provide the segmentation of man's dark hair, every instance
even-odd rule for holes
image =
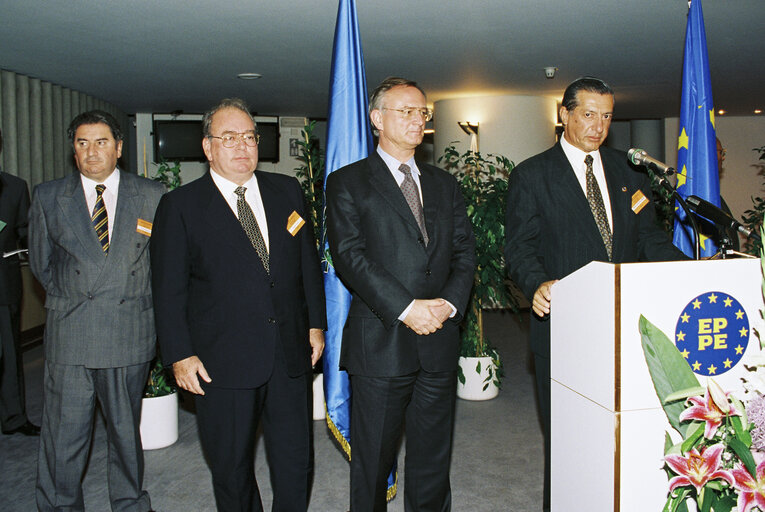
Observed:
[[[420,91],[425,97],[427,93],[414,81],[399,77],[388,77],[379,84],[372,92],[370,96],[369,107],[369,113],[376,109],[381,109],[382,99],[386,92],[395,87],[401,86],[414,87]]]
[[[574,110],[578,104],[577,101],[577,96],[580,91],[586,91],[598,94],[609,94],[614,97],[614,91],[607,83],[602,80],[595,77],[587,76],[576,79],[573,83],[569,84],[564,93],[562,101],[562,107],[569,111]]]
[[[114,139],[118,142],[123,140],[123,134],[117,121],[112,115],[107,112],[100,110],[92,110],[77,115],[71,122],[67,130],[67,135],[71,144],[74,144],[74,140],[75,134],[78,128],[83,125],[89,125],[103,123],[109,127]]]
[[[203,137],[208,137],[212,135],[210,131],[213,116],[220,110],[228,108],[232,108],[237,109],[245,113],[252,121],[257,134],[257,125],[246,103],[241,98],[226,98],[206,112],[203,117],[202,125]]]

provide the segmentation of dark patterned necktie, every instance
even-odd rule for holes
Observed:
[[[425,245],[427,246],[429,239],[426,229],[423,208],[420,199],[419,191],[417,185],[412,176],[411,168],[405,164],[401,164],[399,170],[406,176],[400,186],[402,192],[406,201],[409,206],[420,229]]]
[[[108,217],[103,198],[103,193],[106,187],[102,184],[96,185],[97,196],[91,218],[92,224],[95,230],[103,251],[108,254],[109,247],[108,224]]]
[[[235,189],[235,193],[238,197],[237,202],[237,209],[239,221],[261,260],[266,271],[270,276],[270,270],[269,255],[260,229],[256,219],[249,205],[245,199],[246,188],[240,186]]]
[[[587,198],[592,212],[602,238],[610,261],[612,260],[612,235],[607,216],[602,195],[594,174],[592,164],[594,158],[590,155],[586,155],[585,159],[586,169],[586,180]]]

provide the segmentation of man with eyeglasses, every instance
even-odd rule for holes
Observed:
[[[386,507],[387,475],[395,460],[403,428],[406,432],[406,461],[403,505],[407,511],[448,511],[451,507],[449,472],[456,392],[459,328],[473,282],[475,262],[474,239],[458,183],[449,173],[414,159],[415,149],[423,140],[425,123],[432,117],[423,91],[415,82],[401,78],[387,78],[372,92],[369,107],[371,121],[380,138],[377,150],[367,158],[330,174],[327,179],[327,229],[335,270],[353,295],[343,335],[340,365],[349,372],[352,391],[351,446],[351,508],[352,512],[384,511]]]
[[[220,511],[263,511],[254,471],[255,435],[261,419],[270,468],[274,510],[306,511],[313,469],[311,368],[323,353],[326,319],[322,279],[315,242],[307,220],[301,189],[295,178],[257,171],[258,154],[256,125],[245,104],[240,99],[226,99],[204,115],[202,145],[211,170],[206,175],[167,194],[158,206],[151,246],[152,276],[158,338],[163,362],[171,364],[178,386],[194,394],[201,444],[211,469],[216,505]]]

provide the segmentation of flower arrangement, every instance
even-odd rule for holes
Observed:
[[[664,461],[669,480],[669,493],[663,512],[688,512],[689,501],[701,512],[765,512],[765,357],[762,352],[748,359],[745,365],[748,374],[743,379],[743,401],[723,389],[711,378],[707,380],[706,387],[701,387],[694,373],[675,345],[657,328],[641,316],[640,325],[644,352],[653,383],[670,424],[682,438],[676,444],[668,432],[665,439]],[[765,257],[761,257],[761,264],[765,272]],[[764,346],[760,338],[761,351]]]

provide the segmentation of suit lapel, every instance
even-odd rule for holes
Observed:
[[[280,263],[278,258],[270,258],[270,254],[284,254],[283,246],[285,239],[287,221],[288,215],[284,207],[288,205],[287,198],[283,197],[281,192],[264,173],[256,171],[255,173],[261,198],[266,215],[269,243],[268,251],[269,253],[269,264],[272,275],[275,269]]]
[[[63,219],[65,219],[80,242],[86,254],[88,260],[103,267],[108,255],[103,251],[92,224],[79,173],[71,175],[66,181],[63,194],[57,198],[57,203],[63,214]]]
[[[372,185],[390,205],[393,211],[418,232],[420,231],[416,221],[399,187],[387,166],[380,156],[375,151],[369,158],[370,165],[369,170],[371,175],[370,180]],[[425,213],[427,228],[427,213]]]
[[[627,215],[631,214],[631,203],[627,202],[631,200],[629,191],[623,185],[623,180],[618,179],[618,172],[619,162],[613,160],[609,154],[601,151],[601,156],[607,183],[609,198],[611,204],[612,220],[613,225],[612,234],[613,245],[612,250],[613,260],[617,262],[616,256],[621,249],[622,241],[619,235],[623,232],[627,222]]]
[[[208,200],[201,206],[204,210],[204,217],[208,223],[218,235],[217,240],[223,240],[245,258],[251,260],[251,263],[262,269],[265,275],[265,270],[257,254],[238,219],[229,206],[212,179],[208,171],[200,180],[204,180],[205,188],[202,195]]]
[[[417,166],[420,171],[420,177],[421,191],[423,199],[423,209],[426,228],[430,242],[427,247],[433,249],[436,245],[432,242],[437,239],[437,226],[439,198],[444,199],[439,193],[437,181],[434,178],[432,171],[417,161]]]

